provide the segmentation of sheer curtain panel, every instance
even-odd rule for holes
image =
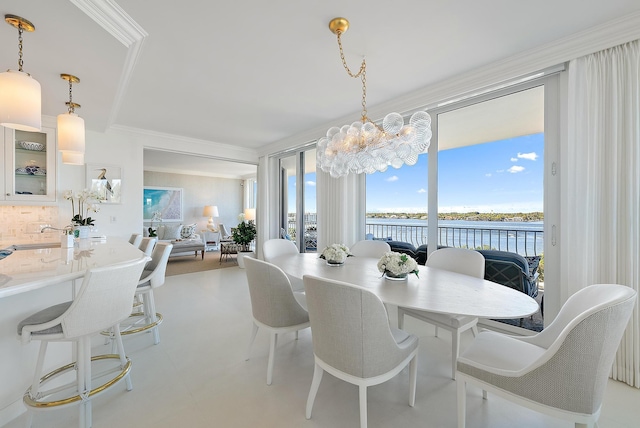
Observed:
[[[640,284],[640,77],[640,41],[635,41],[570,61],[568,83],[568,135],[566,151],[564,155],[565,196],[562,203],[563,223],[563,282],[568,288],[564,299],[581,288],[598,283],[619,283],[639,290]],[[637,305],[623,337],[611,373],[612,378],[640,388],[640,325]]]

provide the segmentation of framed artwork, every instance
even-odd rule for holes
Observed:
[[[87,189],[97,192],[103,198],[102,203],[119,204],[122,202],[122,172],[120,167],[111,165],[97,164],[92,164],[86,163],[86,170]]]
[[[182,208],[183,188],[157,187],[147,187],[145,186],[143,190],[143,220],[149,222],[153,220],[156,221],[160,218],[163,222],[168,221],[183,221],[183,212]],[[158,215],[153,215],[159,212],[159,218]]]

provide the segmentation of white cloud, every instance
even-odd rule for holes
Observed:
[[[419,193],[428,193],[426,192],[428,191],[423,188],[420,189],[416,192]]]
[[[517,162],[518,160],[518,158],[510,158],[511,162]]]
[[[534,152],[530,152],[532,153],[518,153],[517,157],[523,159],[534,161],[538,158],[538,155]]]
[[[399,180],[399,177],[398,177],[394,175],[395,176],[392,176],[386,179],[386,181],[390,182],[394,182]]]
[[[521,172],[524,170],[525,170],[525,168],[521,166],[513,165],[515,166],[510,167],[507,171],[513,174]]]
[[[311,186],[316,186],[316,182],[314,181],[308,181],[307,180],[306,185]]]
[[[485,174],[486,177],[490,177],[493,175],[490,173]]]

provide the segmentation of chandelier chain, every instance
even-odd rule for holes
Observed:
[[[22,24],[18,24],[18,38],[19,56],[18,63],[19,71],[23,73],[23,40],[22,36],[23,32]]]
[[[75,106],[72,99],[72,80],[70,77],[69,82],[69,97],[68,110],[69,114],[75,113],[74,112],[74,108]]]
[[[369,120],[367,116],[366,99],[366,60],[363,58],[360,68],[358,72],[354,74],[350,69],[346,61],[341,40],[342,31],[337,31],[337,39],[339,47],[340,55],[344,69],[345,69],[350,77],[355,78],[360,77],[362,84],[362,99],[361,103],[362,107],[362,115],[361,119],[363,123]]]

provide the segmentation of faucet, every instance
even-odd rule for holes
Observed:
[[[73,229],[71,225],[68,225],[63,228],[58,228],[50,226],[47,225],[47,226],[42,227],[40,232],[42,233],[46,232],[44,231],[49,229],[53,230],[62,231],[66,234],[71,234],[71,233]]]

